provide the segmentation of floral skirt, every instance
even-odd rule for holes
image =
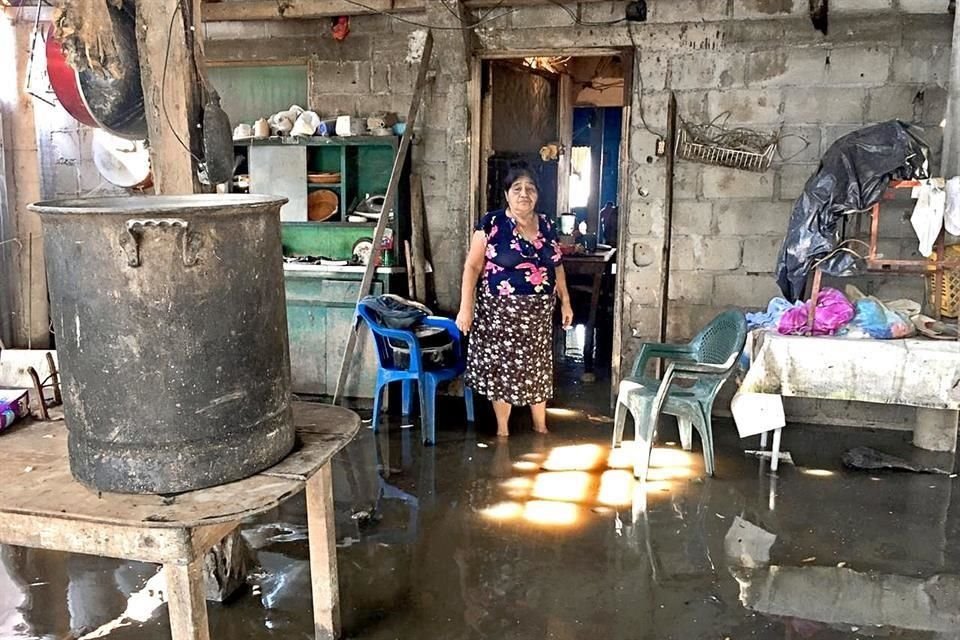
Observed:
[[[518,295],[494,296],[484,287],[478,295],[475,317],[469,337],[466,376],[466,384],[474,390],[492,400],[507,402],[513,405],[529,405],[547,401],[553,396],[553,359],[552,342],[555,295]]]

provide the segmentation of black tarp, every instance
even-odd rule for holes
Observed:
[[[788,228],[777,262],[777,282],[786,299],[794,302],[803,296],[807,278],[815,263],[831,253],[839,242],[839,223],[843,215],[852,211],[864,211],[878,201],[892,179],[925,178],[926,146],[911,131],[909,125],[898,121],[889,121],[855,131],[837,140],[824,154],[817,172],[807,181],[803,192],[794,205]],[[840,251],[818,264],[824,273],[834,276],[849,276],[859,272],[860,262],[852,253]]]

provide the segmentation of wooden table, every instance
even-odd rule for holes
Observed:
[[[323,404],[293,403],[298,442],[293,453],[274,467],[240,481],[170,497],[95,492],[74,480],[69,471],[67,453],[67,431],[63,422],[26,421],[0,434],[0,543],[163,564],[166,577],[172,640],[207,640],[209,636],[203,574],[205,554],[245,519],[268,510],[306,489],[316,639],[333,639],[339,635],[339,604],[332,485],[331,458],[359,432],[360,418],[349,410]]]
[[[594,381],[593,356],[595,337],[596,316],[602,289],[603,277],[607,272],[617,250],[612,248],[608,250],[582,254],[570,254],[563,257],[563,265],[565,273],[568,277],[584,276],[589,278],[590,284],[584,286],[573,284],[568,285],[571,290],[580,290],[590,294],[590,303],[585,331],[584,360],[584,381]]]

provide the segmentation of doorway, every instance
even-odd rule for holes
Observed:
[[[516,162],[528,165],[538,177],[540,194],[537,209],[552,219],[564,245],[565,264],[575,317],[573,330],[558,330],[555,340],[556,397],[564,399],[564,405],[605,406],[611,396],[615,337],[619,230],[619,211],[624,203],[624,177],[621,168],[626,166],[629,78],[633,58],[628,51],[612,51],[483,58],[475,61],[474,104],[481,114],[479,131],[474,131],[474,178],[477,189],[476,215],[506,206],[501,181]]]

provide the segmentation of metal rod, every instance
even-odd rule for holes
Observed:
[[[666,342],[667,334],[667,322],[669,302],[669,288],[672,236],[672,230],[674,199],[674,180],[676,156],[675,151],[677,112],[677,101],[675,95],[672,91],[668,101],[667,126],[667,150],[664,235],[661,267],[662,271],[661,286],[659,341]]]

